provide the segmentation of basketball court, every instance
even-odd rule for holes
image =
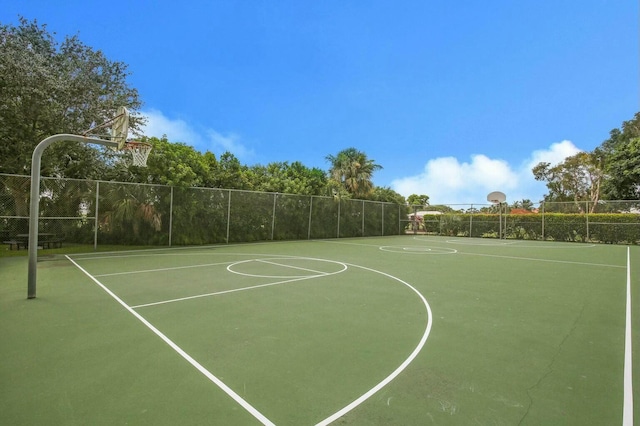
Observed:
[[[27,258],[0,258],[1,387],[0,422],[4,424],[272,424],[283,425],[388,424],[621,424],[633,405],[633,363],[639,357],[624,350],[631,333],[638,342],[638,331],[629,325],[637,322],[638,302],[631,306],[635,321],[627,316],[628,291],[639,291],[639,247],[419,236],[388,237],[264,243],[64,255],[38,261],[38,298],[27,300]]]

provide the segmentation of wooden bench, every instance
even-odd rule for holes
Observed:
[[[60,236],[48,233],[38,234],[38,245],[44,249],[61,248],[64,240],[64,236]],[[7,240],[3,241],[3,244],[7,244],[10,250],[14,249],[19,250],[22,248],[27,249],[29,240],[28,238],[28,234],[19,234],[18,236],[12,239]]]
[[[22,247],[26,249],[28,246],[28,241],[22,240],[7,240],[2,243],[5,244],[9,245],[9,249],[12,250],[14,246],[18,251]]]
[[[65,239],[62,237],[56,237],[41,242],[43,249],[54,248],[60,248],[62,247],[62,243]]]

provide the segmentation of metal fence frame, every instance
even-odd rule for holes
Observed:
[[[336,238],[372,236],[427,234],[449,236],[640,244],[640,200],[588,202],[542,202],[534,205],[533,212],[515,214],[504,205],[498,206],[484,203],[448,205],[449,212],[426,217],[419,222],[409,216],[419,207],[363,200],[214,188],[192,188],[134,183],[42,177],[40,188],[40,231],[65,234],[65,242],[93,245],[94,249],[103,244],[120,245],[178,246],[240,242]],[[3,242],[14,234],[28,233],[30,180],[29,176],[0,174],[0,236]],[[118,213],[115,208],[121,208],[124,213]]]
[[[90,240],[95,250],[101,244],[118,244],[128,232],[141,232],[140,228],[148,228],[144,237],[127,244],[170,246],[295,239],[340,238],[350,237],[396,235],[401,232],[400,220],[404,214],[405,206],[389,203],[328,197],[210,188],[187,188],[163,185],[62,178],[42,177],[40,188],[40,208],[39,227],[40,231],[66,234],[67,242],[88,244]],[[29,205],[29,176],[0,174],[0,231],[3,237],[28,231],[29,212],[11,205],[18,199]],[[9,180],[17,191],[8,197]],[[113,211],[118,207],[127,213],[121,214]],[[137,223],[128,223],[135,218]],[[156,211],[155,218],[150,210]]]

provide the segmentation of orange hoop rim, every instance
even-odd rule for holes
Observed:
[[[123,149],[134,149],[142,147],[145,148],[150,148],[154,147],[150,144],[146,142],[138,141],[127,141],[124,146]]]

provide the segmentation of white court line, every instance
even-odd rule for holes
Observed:
[[[397,281],[406,286],[416,293],[423,303],[426,309],[428,317],[425,331],[418,344],[406,360],[390,374],[375,386],[346,406],[320,422],[315,426],[325,426],[335,421],[349,412],[365,401],[397,377],[417,356],[421,351],[425,344],[429,336],[432,326],[432,312],[429,304],[425,297],[414,287],[408,283],[394,276],[374,269],[347,263],[347,265],[383,275]]]
[[[163,272],[175,270],[204,267],[215,266],[226,265],[230,263],[235,263],[227,261],[227,262],[214,263],[183,266],[153,269],[132,271],[103,274],[98,274],[93,276],[98,277],[103,277],[123,275],[136,274],[144,273]]]
[[[282,264],[266,260],[256,259],[254,261],[259,262],[292,269],[301,270],[307,272],[312,272],[321,275],[328,275],[332,273],[321,271],[313,270],[311,269],[294,266],[295,265]]]
[[[632,377],[632,333],[631,326],[632,322],[631,311],[631,280],[630,247],[627,247],[627,281],[626,304],[625,348],[624,365],[624,394],[623,417],[623,426],[633,426],[633,400]]]
[[[264,425],[273,426],[276,425],[267,418],[230,388],[223,382],[205,368],[182,349],[145,319],[105,286],[98,280],[90,274],[77,263],[67,255],[65,257],[115,300],[161,339],[176,352],[212,382],[218,386],[222,390]]]
[[[568,261],[549,259],[545,259],[511,256],[497,255],[478,253],[473,253],[457,251],[458,254],[478,256],[500,258],[519,260],[533,261],[566,264],[572,264],[588,266],[604,267],[619,268],[625,268],[625,266],[622,266],[606,264],[589,263],[585,262]],[[315,241],[337,244],[353,245],[375,247],[380,247],[379,245],[354,243],[338,242],[320,240]]]
[[[460,252],[457,253],[464,255],[480,256],[485,257],[501,258],[517,260],[533,261],[554,263],[567,264],[571,264],[589,266],[603,267],[620,268],[625,268],[625,266],[612,265],[608,264],[602,264],[582,262],[547,259],[531,258],[514,256],[494,255],[478,253],[474,253]]]
[[[243,291],[272,286],[298,281],[315,278],[317,278],[320,276],[306,276],[304,277],[297,277],[293,279],[275,282],[240,288],[226,290],[222,291],[196,295],[150,303],[132,306],[131,308],[133,309],[164,304],[194,299],[219,295]]]
[[[347,266],[341,263],[332,261],[332,263],[338,263],[343,265],[345,269],[334,272],[324,272],[307,269],[279,263],[265,261],[257,259],[252,259],[244,261],[231,263],[228,268],[229,272],[237,274],[237,272],[229,269],[230,267],[240,263],[246,263],[254,261],[263,262],[285,267],[289,267],[295,269],[301,269],[310,272],[316,273],[319,275],[313,275],[289,277],[278,277],[279,278],[286,278],[285,280],[240,288],[226,290],[178,298],[132,306],[133,309],[164,304],[220,295],[266,287],[310,279],[324,277],[346,271]],[[276,278],[276,277],[260,276],[262,278]],[[299,259],[311,259],[309,258],[296,258]]]

